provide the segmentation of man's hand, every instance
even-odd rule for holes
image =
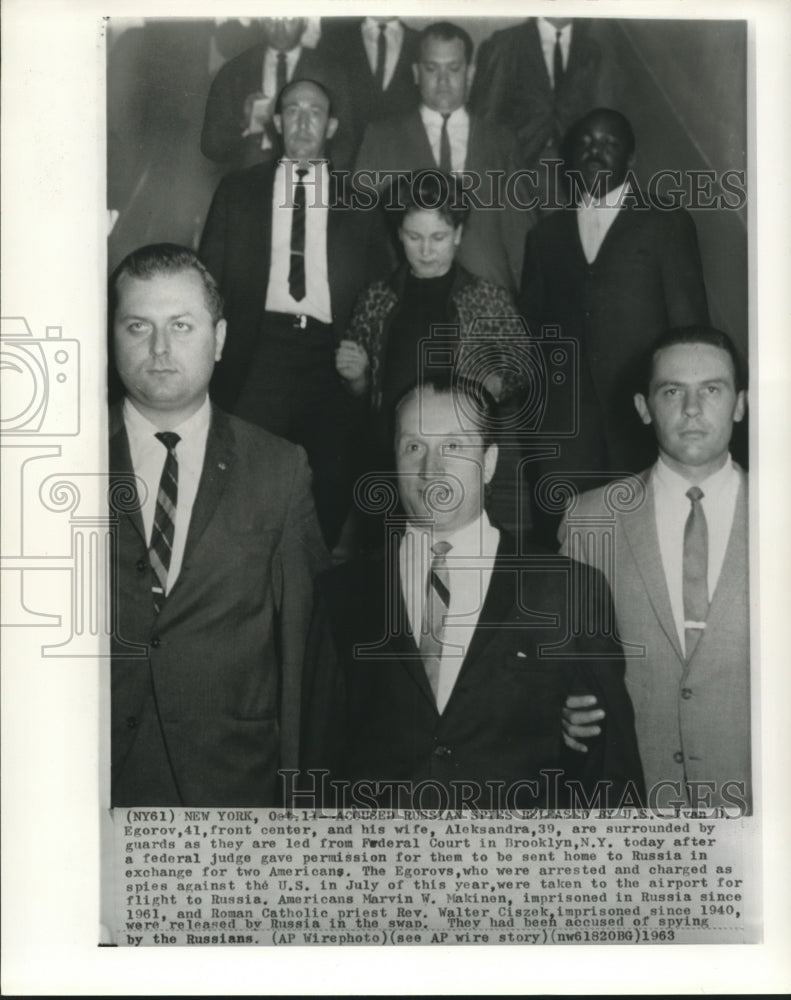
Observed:
[[[342,340],[336,350],[335,360],[337,373],[345,379],[352,393],[358,396],[362,395],[368,390],[368,371],[369,361],[367,353],[363,347],[355,341],[347,340]]]
[[[601,733],[601,727],[596,724],[605,717],[605,711],[597,707],[597,698],[592,695],[568,696],[562,714],[562,726],[563,740],[568,747],[580,752],[587,752],[588,748],[581,740],[593,738]]]
[[[271,117],[272,99],[267,99],[262,92],[253,92],[245,98],[242,118],[243,136],[261,134]]]

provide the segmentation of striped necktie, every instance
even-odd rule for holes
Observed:
[[[159,614],[165,597],[173,543],[178,492],[178,462],[175,449],[180,439],[179,435],[173,432],[158,432],[155,436],[167,448],[167,455],[160,480],[149,551],[149,558],[157,580],[153,587],[155,609]]]
[[[449,574],[446,560],[446,556],[452,545],[446,541],[437,541],[432,547],[433,557],[429,573],[423,611],[423,617],[419,650],[434,697],[436,702],[438,692],[440,667],[445,627],[445,619],[448,613],[450,601]]]
[[[684,494],[691,500],[691,508],[684,528],[683,559],[683,600],[685,624],[685,650],[686,660],[690,659],[705,627],[709,606],[708,583],[708,534],[705,513],[700,502],[704,495],[699,487],[693,486]]]

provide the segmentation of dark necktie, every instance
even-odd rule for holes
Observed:
[[[152,586],[155,608],[158,614],[161,609],[167,588],[167,582],[172,552],[178,492],[178,463],[175,448],[180,439],[179,435],[173,432],[158,432],[155,436],[167,448],[167,455],[160,480],[154,517],[154,522],[149,549],[149,556],[151,565],[157,578],[157,583]]]
[[[556,31],[556,37],[554,49],[553,62],[554,92],[558,94],[563,82],[564,74],[563,59],[561,45],[561,30]]]
[[[287,82],[287,62],[286,53],[281,51],[277,53],[276,74],[276,91],[278,95],[285,86]]]
[[[294,300],[301,301],[306,295],[305,269],[305,237],[306,215],[306,193],[304,178],[308,171],[304,168],[296,169],[297,181],[294,191],[294,205],[292,215],[290,250],[289,291]]]
[[[446,173],[450,173],[452,169],[450,143],[448,132],[448,120],[451,113],[442,113],[443,120],[440,138],[440,146],[439,169]]]
[[[445,628],[445,618],[448,613],[450,600],[449,577],[446,556],[452,545],[446,541],[438,541],[432,547],[433,557],[428,578],[423,613],[419,650],[434,697],[436,702],[438,691],[440,666]]]
[[[376,89],[380,91],[384,90],[385,65],[386,57],[386,24],[382,23],[379,26],[379,35],[377,41],[376,68],[375,67],[374,80]]]
[[[700,501],[704,494],[699,487],[693,486],[685,493],[691,502],[691,509],[686,522],[684,532],[683,563],[683,601],[685,624],[685,650],[686,660],[690,659],[705,626],[709,606],[708,583],[708,534],[705,514]]]

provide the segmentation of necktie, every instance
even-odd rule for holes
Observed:
[[[286,53],[281,51],[277,54],[276,73],[276,89],[278,95],[287,83],[287,64]]]
[[[554,92],[558,93],[562,85],[564,74],[563,59],[561,45],[561,31],[557,30],[553,58],[553,75],[554,79],[553,86]]]
[[[700,502],[703,496],[702,489],[693,485],[686,493],[691,502],[691,509],[686,522],[684,532],[683,561],[683,600],[685,624],[685,654],[688,661],[691,657],[705,625],[709,604],[707,575],[708,571],[708,535],[705,514]]]
[[[450,173],[452,169],[450,143],[448,132],[448,120],[451,113],[442,113],[443,120],[440,138],[440,146],[439,169],[446,173]]]
[[[440,665],[445,627],[445,617],[448,613],[450,600],[449,577],[446,556],[452,546],[446,541],[438,541],[432,547],[433,557],[428,577],[419,650],[435,700],[438,693]]]
[[[386,23],[379,23],[379,35],[377,41],[376,68],[375,67],[374,80],[376,89],[380,91],[384,91],[384,84],[386,53],[386,38],[385,34],[386,28]]]
[[[296,169],[297,181],[294,191],[294,204],[292,218],[290,249],[289,292],[294,300],[301,301],[306,295],[305,271],[305,260],[306,191],[303,177],[308,173],[305,168]]]
[[[158,614],[161,609],[167,588],[167,581],[170,564],[173,542],[178,491],[178,463],[175,448],[180,439],[179,435],[173,432],[158,432],[155,436],[167,448],[167,455],[160,480],[154,517],[154,522],[149,549],[149,558],[158,582],[152,586],[155,608]]]

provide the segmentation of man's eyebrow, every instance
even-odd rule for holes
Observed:
[[[728,384],[731,380],[724,376],[714,376],[702,379],[698,381],[685,381],[681,379],[666,379],[659,382],[653,383],[654,389],[659,389],[671,386],[687,386],[715,384]]]

